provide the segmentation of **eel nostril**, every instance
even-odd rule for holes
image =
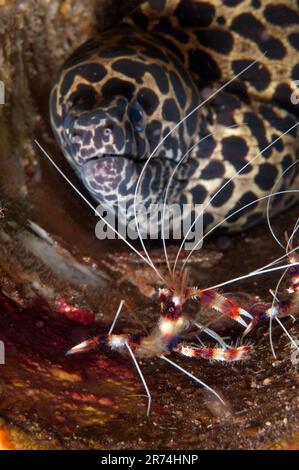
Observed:
[[[69,135],[69,136],[71,143],[76,144],[74,143],[79,143],[81,142],[81,138],[80,134],[76,131],[71,131]]]
[[[103,131],[103,135],[106,137],[110,137],[112,135],[113,131],[112,127],[110,126],[106,126],[108,127],[105,127]]]

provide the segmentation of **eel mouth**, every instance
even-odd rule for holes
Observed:
[[[99,157],[91,158],[82,165],[81,172],[82,177],[87,187],[91,192],[99,197],[103,195],[121,194],[121,186],[126,187],[129,182],[135,180],[132,176],[136,174],[136,181],[138,177],[137,172],[137,162],[133,160],[131,156],[129,157],[121,155],[107,155]]]
[[[82,164],[83,167],[90,162],[93,161],[108,159],[115,159],[113,158],[121,159],[121,158],[135,162],[139,161],[137,159],[137,158],[130,154],[109,154],[104,153],[104,154],[94,156],[87,159]]]

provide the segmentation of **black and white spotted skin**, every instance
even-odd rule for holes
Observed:
[[[299,86],[299,6],[296,0],[153,0],[144,2],[116,28],[95,37],[77,49],[63,66],[51,93],[50,106],[53,131],[64,154],[96,201],[113,206],[121,200],[132,210],[136,183],[147,158],[164,136],[184,117],[216,89],[256,59],[257,63],[224,90],[193,114],[164,141],[144,172],[139,192],[141,201],[146,205],[162,202],[169,178],[177,163],[188,150],[192,149],[176,173],[170,188],[168,202],[182,204],[206,204],[220,188],[239,170],[279,136],[297,122],[299,114],[296,91]],[[299,157],[299,133],[297,127],[283,137],[250,164],[213,199],[204,219],[206,228],[210,228],[229,214],[259,197],[267,195],[289,165]],[[255,223],[266,214],[267,199],[228,219],[227,226],[231,229],[240,229]],[[298,188],[299,178],[298,164],[279,180],[276,190]],[[294,195],[274,198],[276,212],[294,202]]]

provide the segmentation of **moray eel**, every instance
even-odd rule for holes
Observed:
[[[257,198],[268,195],[275,184],[275,191],[298,189],[299,177],[298,164],[285,171],[298,158],[299,134],[296,125],[299,113],[299,15],[298,0],[150,0],[142,3],[115,28],[94,37],[78,48],[66,61],[59,72],[51,93],[50,110],[53,132],[64,155],[94,199],[112,209],[125,202],[127,211],[133,218],[133,203],[137,180],[143,170],[138,199],[147,208],[162,201],[169,181],[168,203],[192,208],[197,204],[209,204],[204,213],[204,224],[206,231],[240,208],[251,203],[247,208],[230,217],[224,225],[231,230],[244,229],[262,219],[266,215],[267,199],[254,204]],[[224,84],[254,61],[254,64],[180,124],[176,124]],[[275,212],[281,211],[295,201],[295,194],[273,197],[271,203]],[[163,142],[144,170],[147,157],[174,127],[176,129]],[[185,154],[184,160],[171,178],[177,164]]]

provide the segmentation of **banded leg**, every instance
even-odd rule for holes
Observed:
[[[215,348],[195,347],[187,345],[181,343],[176,347],[175,352],[187,357],[192,358],[211,360],[217,361],[230,362],[245,360],[249,357],[253,349],[251,345],[245,345],[237,347],[232,347],[228,349],[220,348]]]
[[[190,288],[192,289],[188,289],[188,298],[198,299],[204,305],[208,305],[213,309],[226,316],[236,321],[246,328],[249,327],[243,317],[247,318],[250,320],[254,319],[251,314],[239,306],[231,300],[220,294],[214,289],[206,290],[201,290],[194,288]]]

